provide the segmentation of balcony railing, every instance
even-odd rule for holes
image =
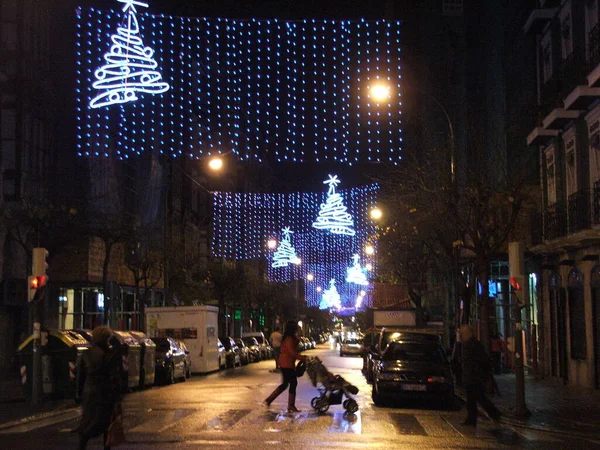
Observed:
[[[600,181],[596,181],[594,184],[593,191],[592,196],[593,194],[592,201],[593,207],[592,220],[594,225],[600,225]]]
[[[547,209],[544,213],[544,227],[543,234],[544,240],[549,241],[565,236],[566,232],[567,212],[563,204],[554,204]]]
[[[568,233],[574,233],[587,229],[591,227],[591,193],[589,189],[583,189],[569,196],[568,201]]]

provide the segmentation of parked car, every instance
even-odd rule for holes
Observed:
[[[374,359],[380,359],[390,341],[407,341],[428,342],[441,345],[441,336],[435,332],[412,331],[404,329],[383,328],[379,329],[371,329],[363,336],[364,346],[364,351],[363,356],[364,360],[363,369],[367,382],[371,383],[373,379]]]
[[[301,339],[304,345],[304,350],[309,350],[313,348],[311,341],[306,337],[302,337]]]
[[[218,350],[219,358],[218,356],[219,366],[219,370],[226,368],[226,351],[221,339],[218,339],[217,346],[218,344]]]
[[[454,405],[454,385],[449,363],[441,343],[424,340],[418,340],[406,341],[391,341],[384,351],[381,356],[376,356],[373,372],[372,391],[373,402],[378,405],[388,398],[426,398],[439,400],[446,407]]]
[[[240,352],[240,356],[241,364],[245,365],[249,364],[250,360],[250,351],[241,338],[236,338],[234,340]]]
[[[185,373],[186,378],[190,378],[191,376],[191,372],[192,364],[190,351],[188,349],[185,343],[186,342],[180,341],[182,340],[177,340],[176,342],[183,351],[185,355],[185,361],[186,367],[185,365],[186,370]]]
[[[242,340],[248,349],[251,362],[256,362],[261,361],[262,357],[261,356],[261,348],[256,338],[252,337],[242,337]]]
[[[345,355],[361,355],[362,351],[362,347],[360,339],[356,338],[348,338],[343,340],[340,346],[340,356],[342,357]]]
[[[156,365],[155,367],[156,379],[168,384],[173,384],[176,379],[186,380],[186,357],[185,353],[179,346],[174,339],[167,337],[151,338],[156,345]]]
[[[233,338],[229,337],[220,338],[225,350],[226,368],[241,366],[240,351]]]
[[[262,332],[247,332],[242,334],[242,338],[248,337],[252,337],[256,339],[261,349],[261,359],[268,359],[272,358],[273,354],[273,350],[268,341]]]

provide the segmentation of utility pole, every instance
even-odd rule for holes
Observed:
[[[524,272],[524,248],[522,242],[511,242],[509,245],[509,270],[511,290],[514,301],[513,306],[515,326],[514,349],[514,364],[516,388],[515,409],[515,413],[517,417],[526,417],[530,415],[526,405],[525,392],[523,351],[523,339],[522,320],[521,313],[522,309],[528,306],[528,287],[525,281]]]
[[[47,250],[43,248],[34,248],[32,254],[32,275],[28,279],[28,299],[31,305],[33,322],[32,363],[32,395],[31,399],[32,403],[36,405],[42,403],[43,391],[42,352],[42,330],[43,314],[42,306],[45,298],[46,286],[48,279],[46,274],[47,268],[46,260],[48,256]]]

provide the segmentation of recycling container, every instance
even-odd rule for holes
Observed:
[[[137,340],[141,347],[140,382],[139,387],[154,386],[155,374],[156,344],[142,332],[136,331],[130,331],[131,335]]]
[[[141,358],[141,346],[133,335],[127,331],[115,331],[109,342],[114,347],[117,357],[120,357],[122,362],[123,386],[124,391],[139,388],[140,384]]]

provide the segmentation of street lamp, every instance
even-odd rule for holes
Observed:
[[[309,272],[306,276],[307,281],[313,281],[314,279],[314,275],[310,273]]]
[[[365,248],[365,253],[368,255],[373,255],[375,253],[375,249],[374,248],[371,244],[367,244]]]
[[[321,292],[322,290],[322,289],[320,286],[316,288],[316,290],[317,292]]]
[[[378,102],[382,102],[388,100],[390,97],[390,88],[388,85],[381,83],[376,84],[369,87],[369,93],[370,91],[369,97]]]
[[[274,238],[270,239],[269,239],[267,243],[267,247],[272,250],[273,248],[274,250],[277,246],[277,243],[276,239],[272,239]]]
[[[211,170],[216,171],[220,171],[223,167],[223,160],[219,157],[214,157],[209,161],[208,165]]]
[[[368,271],[372,271],[373,269],[373,265],[371,263],[367,263],[365,266],[366,270]]]
[[[382,218],[383,214],[382,210],[380,208],[376,207],[370,210],[370,215],[371,219],[376,220],[378,220]]]

